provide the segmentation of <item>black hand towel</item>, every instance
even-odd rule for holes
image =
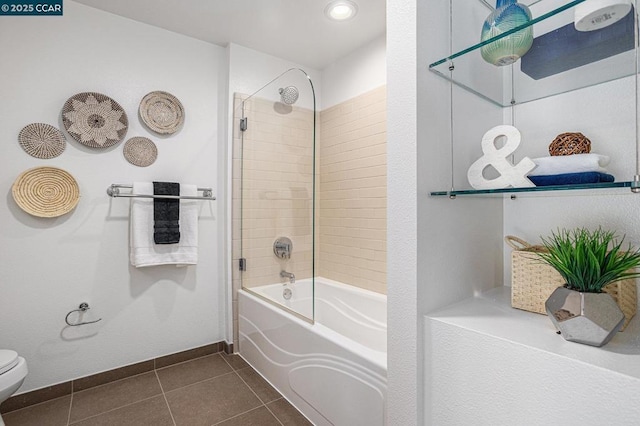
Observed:
[[[174,244],[179,242],[180,238],[179,225],[180,203],[179,199],[172,199],[154,198],[154,242],[157,244]],[[153,182],[154,190],[154,195],[180,195],[180,184],[168,182]]]

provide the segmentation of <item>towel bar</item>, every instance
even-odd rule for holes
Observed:
[[[139,194],[127,193],[121,193],[120,188],[132,189],[134,185],[126,184],[113,184],[108,187],[106,191],[109,196],[114,198],[118,197],[139,198],[145,198],[178,199],[210,200],[216,200],[212,193],[212,188],[202,188],[198,187],[197,191],[202,192],[202,196],[186,196],[164,195]]]

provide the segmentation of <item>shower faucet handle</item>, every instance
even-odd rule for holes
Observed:
[[[273,250],[275,255],[279,258],[284,259],[288,259],[291,257],[291,253],[293,249],[293,245],[291,240],[287,237],[280,237],[275,240],[273,246]]]

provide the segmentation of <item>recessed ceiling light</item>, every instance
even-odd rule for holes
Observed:
[[[358,10],[357,6],[354,2],[347,0],[337,0],[331,2],[326,6],[325,10],[325,14],[329,19],[337,21],[345,21],[351,19],[356,15]]]

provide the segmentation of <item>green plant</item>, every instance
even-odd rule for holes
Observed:
[[[632,249],[630,244],[626,250],[622,249],[623,237],[618,241],[614,232],[598,229],[594,231],[583,228],[571,230],[560,230],[548,238],[541,238],[547,252],[538,253],[542,260],[557,270],[565,280],[567,288],[583,292],[598,293],[609,283],[623,279],[639,277],[640,273],[632,271],[640,265],[640,251]]]

